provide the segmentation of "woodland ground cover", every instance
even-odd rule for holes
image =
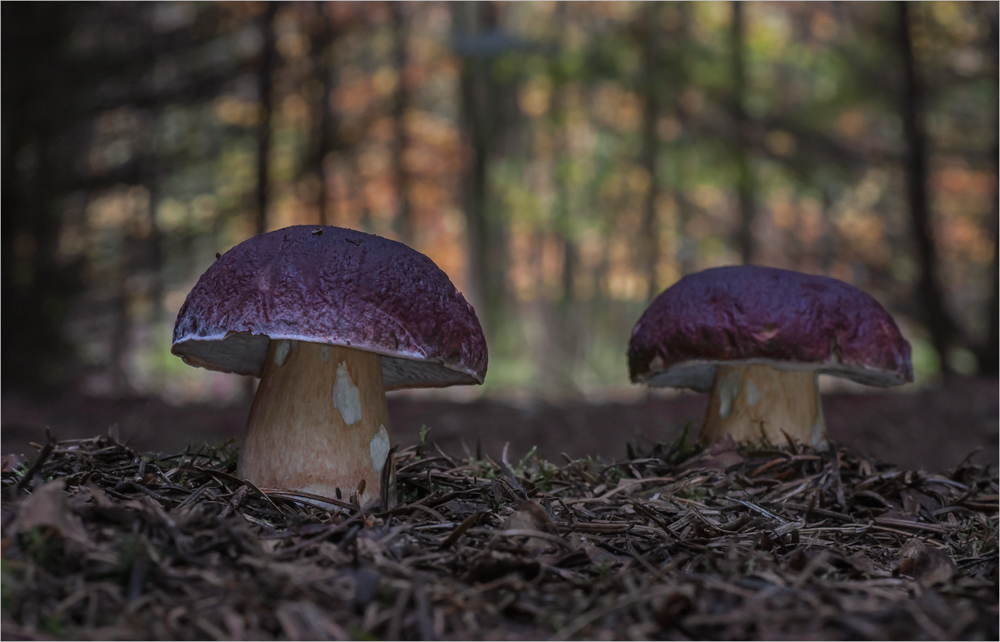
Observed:
[[[167,455],[138,453],[110,437],[43,443],[32,463],[5,459],[3,476],[3,638],[159,639],[574,639],[578,638],[671,639],[997,639],[997,467],[963,464],[941,475],[902,469],[859,457],[837,446],[824,452],[767,444],[705,450],[681,440],[611,463],[591,458],[548,463],[531,452],[522,459],[476,454],[460,459],[424,441],[395,453],[395,504],[388,494],[379,507],[362,511],[345,492],[334,511],[315,509],[302,494],[258,489],[234,477],[236,452],[231,445]]]

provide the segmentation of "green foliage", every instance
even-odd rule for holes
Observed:
[[[255,5],[206,5],[173,27],[160,25],[160,5],[138,4],[117,12],[99,4],[11,14],[45,37],[11,41],[27,65],[11,78],[30,104],[56,104],[42,116],[14,106],[10,158],[21,159],[11,175],[11,233],[4,237],[5,272],[5,319],[29,315],[31,323],[8,323],[30,339],[10,362],[23,372],[3,385],[40,385],[82,370],[142,394],[202,400],[218,397],[217,374],[192,370],[169,352],[172,317],[201,270],[256,231],[258,174],[264,172],[267,227],[324,222],[394,236],[407,212],[415,231],[406,241],[434,258],[465,291],[485,292],[484,283],[470,283],[469,231],[480,228],[496,255],[482,272],[500,284],[488,296],[491,367],[487,388],[528,386],[559,392],[626,383],[621,350],[651,291],[667,286],[685,273],[741,260],[734,239],[743,216],[735,190],[741,176],[735,106],[748,113],[746,152],[754,189],[756,262],[849,279],[884,302],[920,341],[923,314],[912,306],[918,264],[900,171],[905,143],[900,114],[900,67],[895,4],[749,3],[744,8],[744,34],[733,33],[733,3],[519,4],[410,6],[396,26],[381,5],[360,3],[319,14],[310,4],[282,7],[270,112],[259,101],[259,68],[261,15]],[[932,204],[943,279],[965,344],[991,333],[982,316],[992,291],[997,87],[994,2],[913,4],[910,19],[919,77],[924,85]],[[476,126],[483,131],[485,188],[468,203],[471,163],[466,152]],[[453,46],[460,31],[488,40],[491,52],[463,58]],[[63,363],[69,347],[51,338],[55,327],[70,327],[85,369]],[[933,380],[942,362],[915,350],[920,382]],[[652,226],[659,263],[649,267],[636,240]],[[736,96],[734,54],[742,51],[747,85]],[[154,44],[175,30],[191,37],[165,49]],[[320,41],[325,27],[338,31],[333,43]],[[263,131],[271,148],[260,157]],[[34,185],[47,195],[37,204]]]
[[[367,642],[377,642],[379,638],[368,632],[358,627],[351,627],[347,630],[349,635],[352,640],[359,640]],[[386,604],[392,604],[393,600],[388,600]]]
[[[10,561],[5,557],[0,559],[0,605],[4,611],[13,608],[16,601],[20,599],[22,585],[21,580],[22,569],[19,563]]]
[[[130,535],[123,535],[119,541],[117,549],[118,553],[117,578],[123,585],[127,585],[129,580],[132,568],[139,556],[143,554],[143,543],[137,538]]]
[[[614,564],[605,561],[600,563],[595,566],[594,571],[597,578],[605,578],[615,566]]]
[[[969,519],[964,522],[961,529],[949,536],[949,542],[951,546],[951,553],[954,558],[975,558],[990,554],[996,555],[998,544],[998,521],[995,515],[981,520]]]
[[[240,447],[240,442],[235,438],[231,438],[215,448],[216,453],[215,457],[222,460],[222,468],[230,472],[235,471],[238,462]]]
[[[50,570],[59,568],[64,563],[64,544],[62,536],[56,531],[50,527],[35,527],[26,533],[24,545],[26,550],[37,564],[42,567]]]
[[[21,480],[27,472],[31,465],[26,461],[22,461],[17,464],[11,472],[16,479]]]
[[[40,626],[44,631],[56,636],[62,636],[65,632],[65,628],[60,617],[57,615],[45,615],[41,617]]]

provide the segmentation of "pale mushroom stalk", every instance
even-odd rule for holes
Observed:
[[[246,426],[237,475],[260,487],[290,490],[331,498],[345,499],[363,483],[362,506],[381,498],[392,505],[391,471],[384,470],[392,441],[385,392],[398,389],[482,384],[489,357],[481,326],[473,309],[444,272],[427,257],[400,243],[368,234],[331,226],[293,226],[252,238],[225,252],[204,272],[178,312],[171,351],[192,366],[262,378]],[[391,488],[380,488],[384,479]],[[310,503],[326,506],[320,499]]]
[[[826,430],[817,380],[819,375],[813,370],[785,370],[762,364],[726,364],[718,367],[704,424],[700,436],[702,443],[713,443],[730,436],[737,442],[757,441],[763,438],[772,443],[786,443],[786,436],[796,442],[820,446],[826,444]]]
[[[630,378],[653,387],[686,388],[712,394],[699,439],[705,445],[729,439],[739,442],[767,441],[780,445],[790,441],[818,447],[826,445],[827,433],[817,381],[820,374],[847,378],[869,386],[897,386],[913,380],[910,346],[889,314],[875,299],[846,283],[826,277],[758,266],[732,266],[715,268],[688,275],[657,296],[634,326],[628,352]]]
[[[390,425],[382,377],[381,357],[377,354],[340,346],[289,340],[273,340],[270,344],[260,383],[247,421],[237,472],[238,477],[250,480],[259,487],[295,489],[331,498],[339,494],[345,499],[364,482],[361,504],[379,497],[381,475],[391,443]]]

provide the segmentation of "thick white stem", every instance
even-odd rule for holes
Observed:
[[[731,364],[718,367],[707,414],[700,438],[701,442],[706,444],[720,441],[729,436],[736,442],[758,441],[763,437],[775,444],[787,443],[785,434],[796,442],[820,447],[826,443],[826,429],[817,382],[817,374],[813,371],[787,371],[760,364],[739,365]]]
[[[285,340],[271,341],[267,360],[247,423],[236,474],[260,487],[294,489],[334,498],[338,488],[344,500],[365,481],[361,504],[380,497],[380,475],[392,441],[379,355],[344,347]]]

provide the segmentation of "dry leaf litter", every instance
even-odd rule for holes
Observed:
[[[353,488],[332,499],[256,487],[234,477],[236,450],[232,444],[171,455],[138,453],[111,437],[41,444],[32,463],[6,456],[3,462],[2,626],[4,639],[785,639],[998,639],[997,469],[965,464],[946,474],[899,470],[835,448],[822,452],[763,444],[702,450],[683,441],[641,454],[629,447],[627,461],[573,460],[550,464],[531,453],[519,460],[468,453],[460,459],[425,443],[390,453],[382,504],[362,511]]]

